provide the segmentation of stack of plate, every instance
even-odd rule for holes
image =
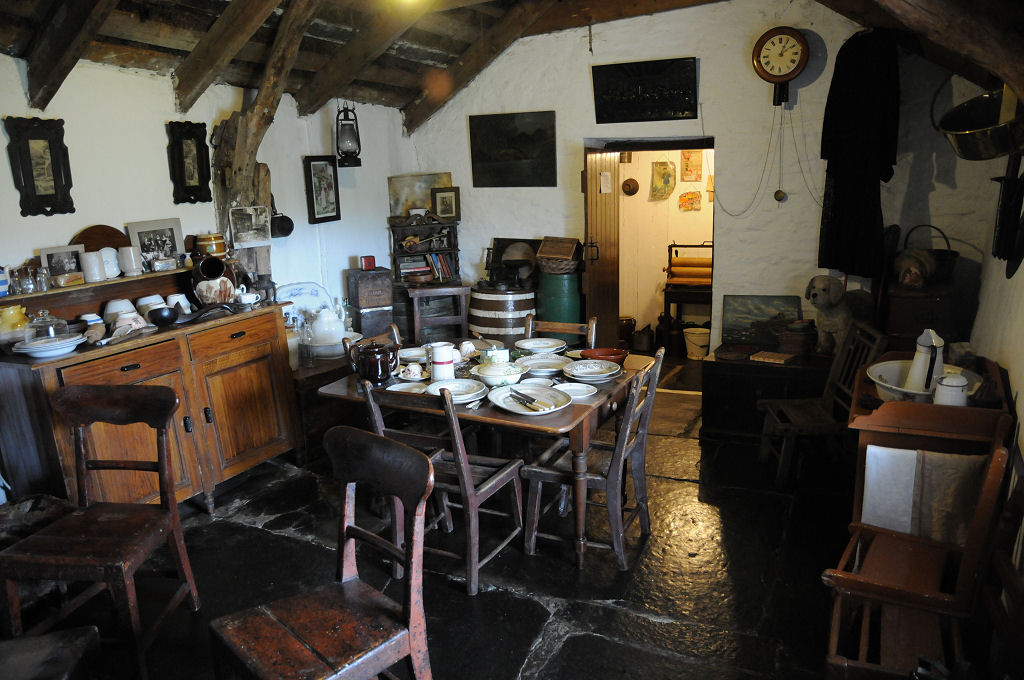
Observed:
[[[398,356],[401,363],[426,363],[427,359],[427,355],[425,347],[409,347],[398,349]]]
[[[551,338],[526,338],[516,342],[515,347],[521,350],[528,351],[535,354],[540,353],[557,353],[566,349],[567,343],[562,340]]]
[[[550,377],[556,375],[570,364],[574,363],[572,359],[559,355],[551,353],[539,353],[524,356],[516,360],[514,364],[526,368],[531,376],[544,377]]]
[[[11,350],[15,352],[27,354],[33,358],[48,359],[71,353],[80,344],[87,339],[82,333],[60,335],[52,337],[39,338],[29,341],[22,341],[15,344]]]
[[[572,402],[571,396],[552,388],[536,385],[513,385],[494,388],[487,396],[488,400],[497,406],[519,415],[536,416],[546,415],[563,409]],[[516,400],[512,395],[513,389],[534,399],[550,404],[552,408],[547,408],[543,410],[534,410]]]
[[[585,383],[599,383],[615,378],[622,372],[622,368],[616,363],[604,360],[584,360],[573,362],[562,369],[563,374],[567,377]]]
[[[487,394],[488,390],[487,386],[480,381],[468,379],[452,379],[434,382],[427,386],[427,393],[435,395],[440,395],[440,389],[448,389],[455,404],[467,403],[481,398]]]

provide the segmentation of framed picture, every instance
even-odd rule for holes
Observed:
[[[596,120],[597,124],[666,120],[697,119],[698,88],[697,83],[697,60],[694,56],[641,62],[623,63],[591,66]]]
[[[557,187],[557,175],[555,111],[535,111],[519,113],[476,115],[469,115],[470,151],[474,187]]]
[[[173,121],[166,124],[169,141],[167,149],[170,175],[173,186],[173,200],[175,204],[186,202],[191,203],[212,201],[210,186],[210,162],[209,151],[206,141],[206,123],[180,122]]]
[[[460,195],[458,187],[449,187],[447,188],[435,188],[431,189],[431,204],[434,212],[437,216],[447,220],[460,220],[461,216]]]
[[[337,182],[336,157],[329,156],[307,156],[303,158],[308,215],[308,222],[312,224],[340,220],[340,211]]]
[[[177,260],[185,251],[179,218],[169,218],[165,219],[126,223],[131,245],[140,247],[146,271],[155,271],[153,264],[154,260],[173,258]]]
[[[40,264],[48,268],[51,277],[74,273],[82,271],[80,255],[85,252],[85,244],[80,244],[40,249]]]
[[[270,210],[267,206],[233,207],[230,212],[231,238],[234,248],[248,248],[260,246],[271,246]]]
[[[72,182],[68,152],[63,139],[63,119],[20,118],[6,117],[3,121],[9,140],[7,148],[15,187],[20,194],[21,216],[73,213],[75,209],[70,193]]]
[[[426,209],[431,210],[431,189],[436,188],[446,188],[451,187],[451,172],[436,172],[434,173],[415,173],[388,177],[389,207],[391,216],[406,216],[410,214],[409,210],[420,209]]]

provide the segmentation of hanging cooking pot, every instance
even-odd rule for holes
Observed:
[[[959,105],[948,112],[940,119],[939,128],[945,135],[958,156],[967,160],[987,160],[1017,151],[1024,150],[1024,116],[1018,115],[1012,119],[1001,123],[1000,117],[1003,95],[1003,91],[991,91],[973,98]],[[1019,103],[1016,111],[1020,111]]]
[[[294,229],[294,224],[291,218],[279,212],[276,208],[273,196],[271,194],[271,205],[272,209],[271,224],[271,237],[286,237],[290,235]]]

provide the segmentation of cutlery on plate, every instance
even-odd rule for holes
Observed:
[[[535,407],[535,410],[547,410],[553,408],[553,404],[534,398],[527,394],[518,391],[511,387],[509,392],[519,398],[524,405]]]
[[[538,412],[546,410],[542,407],[537,405],[530,401],[514,394],[510,393],[507,396],[514,401],[527,409]]]

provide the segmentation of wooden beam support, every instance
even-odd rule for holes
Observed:
[[[336,52],[308,85],[298,92],[296,97],[299,115],[305,115],[315,112],[357,78],[361,71],[372,63],[424,14],[433,10],[434,0],[426,0],[411,7],[396,1],[388,2],[370,21],[368,25],[361,27],[353,39]]]
[[[231,2],[217,19],[181,65],[175,71],[172,77],[177,103],[177,110],[181,113],[187,112],[223,69],[278,6],[280,0],[248,0],[244,2]]]
[[[948,47],[1001,78],[1020,98],[1024,98],[1024,36],[1014,27],[1020,24],[1012,19],[1022,17],[1020,4],[1006,0],[993,0],[987,3],[988,12],[979,12],[977,4],[961,0],[868,0],[889,12],[908,29],[939,45]]]
[[[628,3],[617,0],[565,0],[559,2],[533,24],[525,34],[535,35],[611,21],[653,14],[661,12],[719,2],[724,0],[632,0]]]
[[[118,0],[58,0],[54,6],[45,31],[40,30],[27,58],[28,100],[32,107],[42,110],[47,106],[84,52],[106,18],[116,5]]]
[[[416,100],[404,108],[404,124],[408,134],[414,131],[446,102],[469,83],[500,54],[528,30],[531,25],[555,4],[555,0],[524,0],[510,10],[500,21],[496,23],[453,64],[439,75],[439,83],[427,85]]]

